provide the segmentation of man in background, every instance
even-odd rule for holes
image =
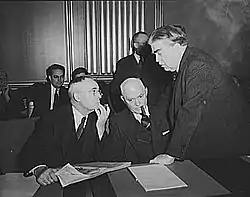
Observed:
[[[250,135],[249,129],[250,125],[249,116],[249,107],[245,101],[241,96],[239,89],[235,81],[210,54],[196,48],[189,46],[186,32],[183,26],[177,25],[165,25],[158,28],[151,33],[149,40],[153,53],[156,55],[156,61],[167,71],[177,72],[178,74],[174,85],[173,94],[168,114],[171,134],[171,139],[168,147],[166,151],[167,155],[166,159],[172,158],[168,156],[180,159],[193,159],[222,158],[235,157],[246,154],[250,151],[249,139]],[[169,97],[162,98],[168,103]]]
[[[63,86],[65,74],[65,67],[59,64],[53,64],[47,68],[46,71],[46,78],[47,82],[45,83],[36,83],[32,86],[30,87],[30,91],[29,100],[33,100],[35,108],[34,109],[33,116],[38,117],[42,116],[43,114],[61,106],[69,102],[68,93],[67,89]]]
[[[90,73],[88,73],[87,69],[83,67],[77,67],[72,73],[72,80],[76,79],[74,78],[83,77],[90,77]]]
[[[131,45],[133,53],[123,58],[118,61],[116,66],[116,70],[113,76],[113,79],[110,84],[110,95],[112,107],[116,113],[122,111],[126,106],[120,98],[121,93],[119,88],[121,83],[128,77],[133,77],[140,78],[145,85],[148,89],[148,101],[150,105],[155,105],[158,101],[162,93],[171,80],[171,72],[166,72],[160,67],[158,65],[155,60],[155,56],[151,52],[151,48],[147,43],[148,39],[148,35],[144,32],[136,32],[132,38]]]
[[[127,106],[127,108],[120,112],[112,116],[110,120],[110,126],[109,139],[113,141],[110,143],[110,147],[113,147],[110,152],[113,152],[113,156],[112,160],[117,161],[130,161],[133,163],[144,163],[154,159],[158,155],[164,153],[167,147],[169,139],[169,129],[167,121],[165,117],[166,112],[163,108],[159,108],[150,106],[147,102],[148,90],[139,78],[128,78],[123,81],[120,87],[121,89],[121,98]]]
[[[67,104],[42,116],[37,122],[35,126],[35,130],[26,143],[20,153],[19,158],[20,166],[24,172],[28,171],[36,176],[37,182],[41,185],[47,185],[57,181],[58,180],[55,174],[58,168],[68,163],[74,164],[95,161],[100,161],[105,159],[105,155],[102,155],[102,141],[106,134],[105,129],[105,124],[110,111],[110,109],[101,105],[100,100],[101,96],[98,84],[92,79],[81,77],[83,78],[77,78],[70,83],[69,91],[70,103]]]
[[[10,92],[10,88],[8,84],[8,77],[6,72],[0,69],[0,120],[8,120],[9,118],[9,110]]]

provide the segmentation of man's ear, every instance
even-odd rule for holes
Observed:
[[[52,76],[50,74],[48,77],[49,81],[53,80],[52,79]]]
[[[80,101],[80,96],[77,92],[73,94],[73,99],[78,102]]]

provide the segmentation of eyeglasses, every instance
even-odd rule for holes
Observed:
[[[101,90],[99,89],[92,89],[88,91],[88,92],[94,96],[97,96],[98,92],[100,96],[103,96],[103,94]]]

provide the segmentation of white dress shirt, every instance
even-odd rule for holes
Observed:
[[[138,120],[141,124],[142,115],[137,113],[133,113],[134,116],[136,120]],[[149,110],[147,105],[144,107],[146,115],[149,117],[150,115]]]

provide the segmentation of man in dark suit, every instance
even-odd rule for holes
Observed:
[[[113,79],[110,84],[110,97],[113,109],[116,113],[122,111],[126,106],[120,98],[121,93],[119,86],[126,78],[131,77],[136,77],[141,79],[148,89],[148,101],[150,105],[155,105],[158,101],[162,93],[171,80],[171,72],[165,72],[161,67],[157,66],[158,64],[155,60],[155,56],[151,52],[151,48],[147,43],[148,39],[148,35],[144,32],[136,32],[132,38],[131,45],[133,53],[123,58],[118,61],[116,66],[116,70],[113,76]]]
[[[98,161],[102,159],[101,155],[102,147],[102,141],[105,136],[105,123],[110,111],[108,107],[106,108],[100,104],[100,100],[101,96],[98,85],[94,80],[86,78],[84,79],[78,78],[70,84],[69,95],[71,104],[67,104],[42,116],[37,122],[35,126],[35,130],[24,146],[19,156],[20,165],[23,171],[33,173],[36,177],[38,184],[45,185],[58,181],[55,175],[57,168],[69,163],[73,164],[94,161]]]
[[[175,82],[172,99],[169,111],[170,129],[172,134],[170,142],[166,153],[176,158],[183,159],[206,158],[212,158],[233,157],[245,154],[249,151],[249,141],[250,137],[249,126],[249,107],[240,95],[239,89],[234,80],[221,66],[216,60],[207,53],[198,49],[188,46],[187,37],[185,30],[181,25],[165,25],[154,30],[151,34],[149,40],[152,50],[156,56],[156,61],[167,71],[177,71],[178,74]]]
[[[33,116],[39,117],[43,115],[43,114],[47,112],[63,105],[69,102],[68,93],[67,89],[63,86],[65,74],[65,67],[59,64],[53,64],[47,68],[46,71],[46,77],[47,82],[45,83],[35,83],[34,85],[30,87],[30,91],[29,100],[33,101],[35,106],[33,114]]]
[[[113,143],[110,142],[114,147],[111,152],[115,153],[113,158],[110,160],[121,161],[130,161],[133,163],[139,163],[148,162],[158,155],[164,153],[168,143],[169,137],[168,123],[164,115],[166,112],[160,108],[154,107],[150,107],[147,103],[148,89],[144,85],[140,79],[136,78],[127,78],[121,85],[121,98],[128,107],[122,111],[112,116],[110,120],[110,131],[109,136]]]

